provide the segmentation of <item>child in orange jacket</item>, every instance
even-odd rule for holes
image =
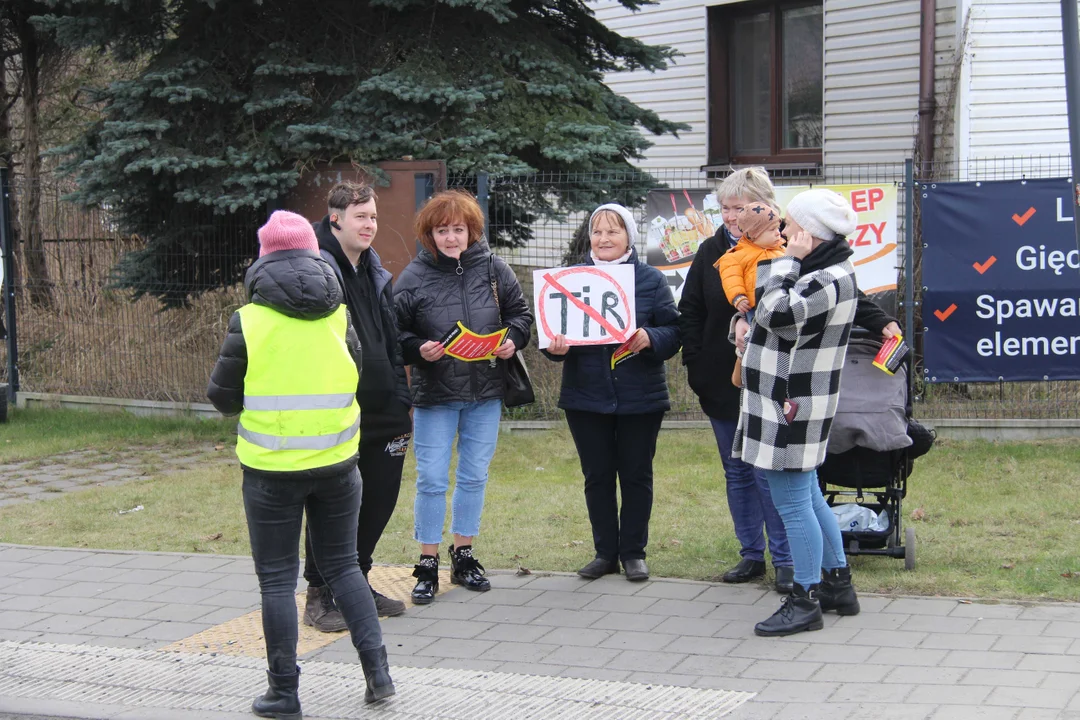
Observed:
[[[742,314],[751,320],[751,312],[755,304],[756,270],[759,262],[782,256],[784,252],[780,230],[780,217],[777,211],[765,203],[755,202],[745,206],[739,214],[737,222],[743,234],[738,243],[720,258],[718,266],[722,285],[728,301]]]

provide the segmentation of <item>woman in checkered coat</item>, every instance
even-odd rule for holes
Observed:
[[[857,614],[858,604],[850,579],[838,524],[821,494],[815,470],[824,460],[831,423],[836,411],[841,374],[858,297],[851,250],[845,236],[856,230],[857,216],[845,198],[830,190],[814,189],[797,195],[788,205],[784,235],[788,240],[786,255],[758,266],[757,309],[743,359],[740,417],[732,454],[765,472],[774,503],[784,523],[795,567],[794,591],[775,614],[755,627],[756,635],[785,635],[822,628],[822,609],[835,609],[841,614]]]

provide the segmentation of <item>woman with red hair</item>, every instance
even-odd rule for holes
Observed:
[[[414,411],[414,444],[418,474],[414,516],[415,539],[420,543],[420,560],[413,573],[418,580],[411,597],[416,604],[430,603],[438,591],[439,546],[442,540],[452,450],[456,436],[458,457],[452,503],[451,528],[455,540],[450,548],[451,582],[479,592],[491,589],[483,568],[473,554],[473,539],[478,535],[489,466],[495,452],[504,393],[503,364],[528,343],[533,318],[514,273],[503,260],[493,255],[483,235],[484,216],[474,197],[460,190],[435,194],[419,212],[414,226],[423,251],[404,270],[395,284],[395,303],[400,337],[405,363],[412,366],[411,383]],[[490,361],[465,362],[446,355],[441,339],[460,322],[474,333],[486,334],[509,328],[505,340]]]

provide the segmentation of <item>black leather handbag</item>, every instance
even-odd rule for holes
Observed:
[[[508,360],[501,363],[504,385],[503,405],[507,407],[516,407],[526,405],[535,402],[535,396],[529,373],[519,350]],[[501,304],[499,300],[498,285],[495,272],[494,263],[495,258],[493,253],[489,261],[489,274],[492,291],[496,305],[499,309],[500,323],[502,323]]]

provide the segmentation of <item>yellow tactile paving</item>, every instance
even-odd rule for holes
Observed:
[[[162,651],[239,655],[251,657],[265,657],[261,610],[257,610],[175,642],[163,648]],[[400,600],[412,608],[411,591],[415,584],[411,567],[376,566],[370,570],[369,579],[374,587],[386,596]],[[348,635],[347,631],[332,633],[323,633],[303,624],[305,593],[301,592],[296,595],[299,629],[297,652],[302,655],[330,644]],[[451,588],[449,571],[444,569],[440,574],[440,595]]]

